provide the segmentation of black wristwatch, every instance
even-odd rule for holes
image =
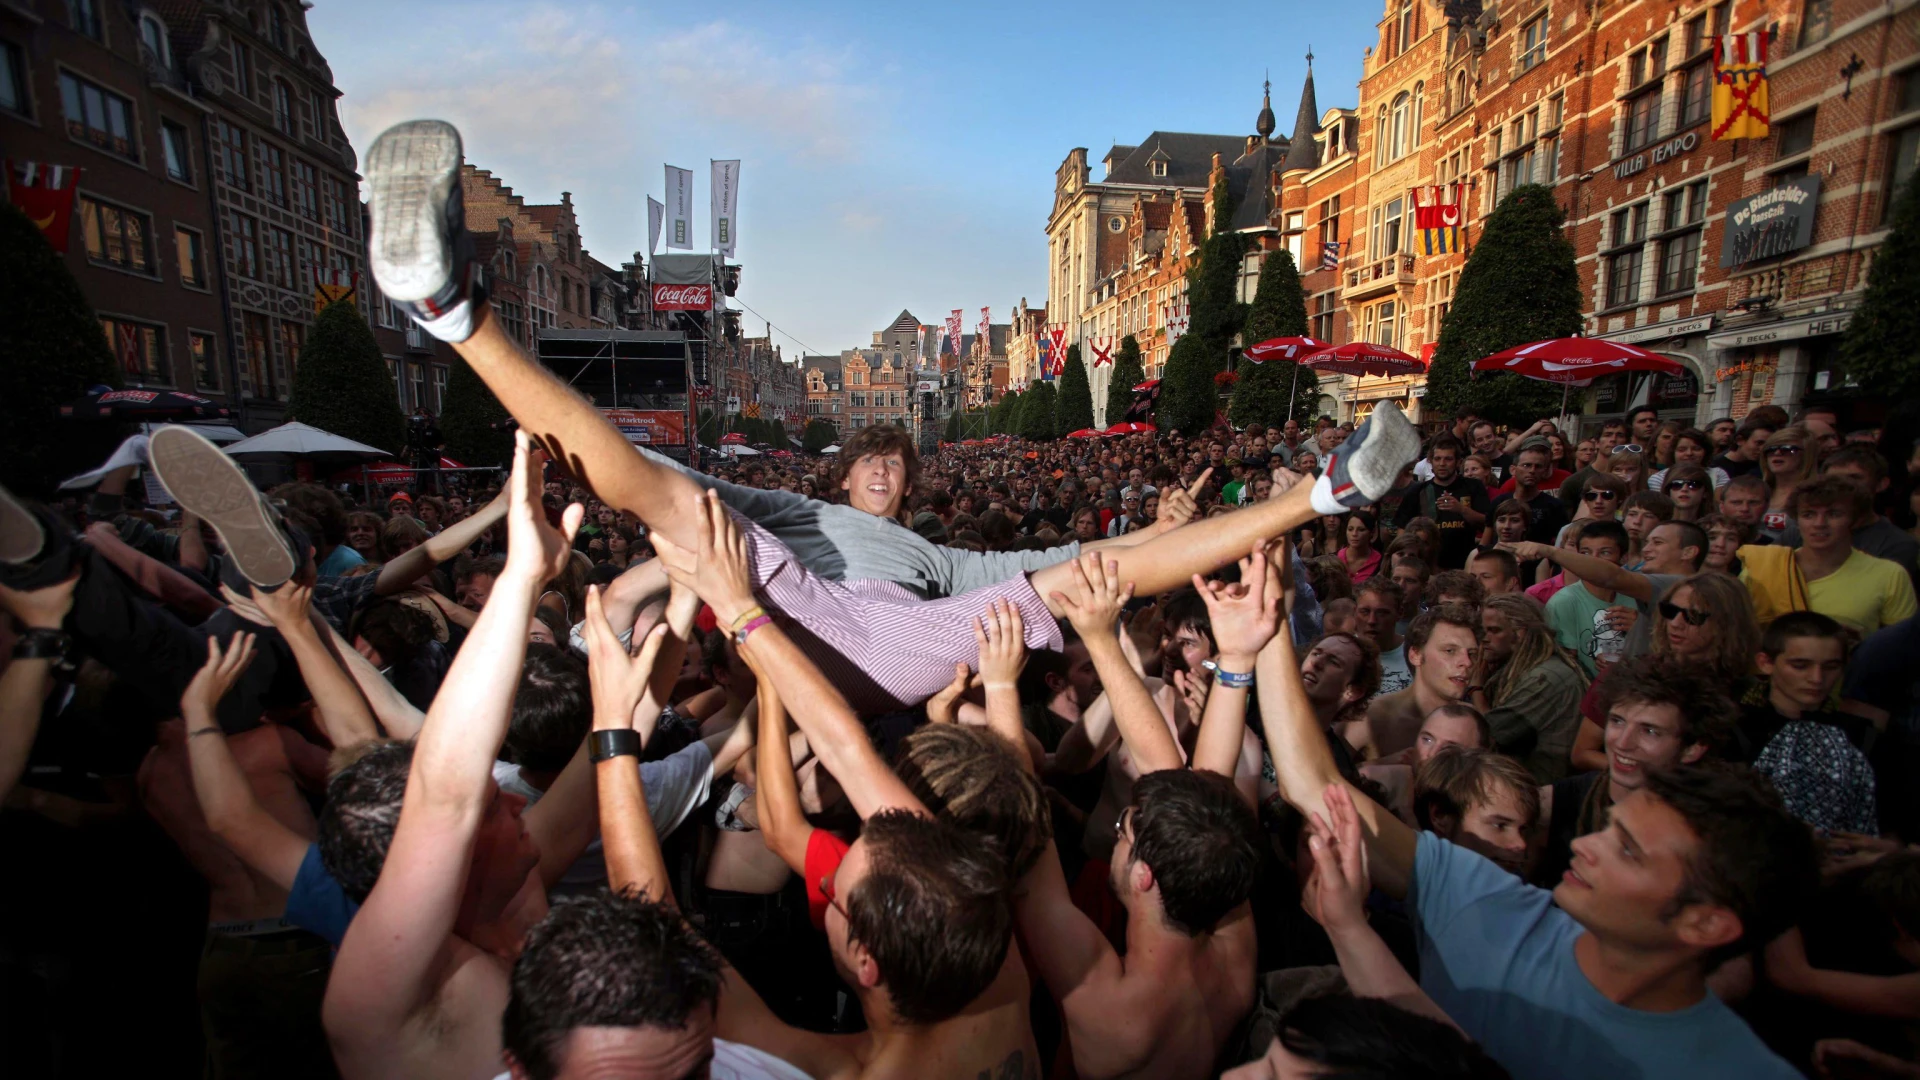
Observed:
[[[597,763],[619,756],[639,757],[642,747],[639,734],[629,728],[592,731],[590,738],[590,760]]]
[[[13,659],[49,659],[58,663],[65,660],[72,644],[71,636],[58,629],[38,627],[27,629],[17,641],[11,653]]]

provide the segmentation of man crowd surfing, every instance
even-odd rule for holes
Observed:
[[[368,153],[372,268],[383,293],[460,353],[519,422],[506,483],[361,507],[313,483],[259,490],[231,460],[189,428],[162,427],[131,449],[179,508],[169,517],[126,497],[132,466],[104,470],[84,502],[46,503],[0,491],[0,596],[14,644],[0,679],[0,795],[61,831],[110,828],[115,796],[161,830],[199,881],[135,874],[123,903],[200,904],[206,925],[195,977],[208,1077],[597,1078],[1709,1078],[1919,1076],[1920,834],[1916,536],[1897,525],[1920,463],[1839,431],[1833,413],[1766,408],[1695,431],[1642,407],[1575,444],[1549,422],[1511,433],[1469,415],[1425,440],[1390,403],[1362,423],[943,450],[928,462],[895,426],[852,432],[835,460],[769,459],[701,474],[635,447],[501,332],[462,242],[458,133],[420,120],[385,132]],[[76,978],[16,927],[0,965],[30,1018],[23,980],[77,1006]],[[30,1075],[77,1075],[91,1048],[23,1027],[8,1055]]]

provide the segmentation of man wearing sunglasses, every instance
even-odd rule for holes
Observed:
[[[1547,558],[1579,578],[1583,587],[1602,600],[1630,603],[1633,617],[1622,657],[1630,658],[1650,652],[1655,601],[1685,577],[1699,571],[1710,544],[1705,532],[1692,522],[1668,520],[1650,530],[1641,544],[1642,569],[1629,571],[1596,549],[1590,554],[1584,535],[1578,552],[1530,542],[1500,545],[1520,559]],[[1577,650],[1589,665],[1592,658]]]
[[[1603,422],[1600,434],[1595,441],[1597,453],[1593,461],[1576,471],[1562,483],[1558,494],[1561,502],[1570,507],[1579,500],[1587,480],[1597,473],[1596,465],[1600,463],[1618,446],[1627,441],[1627,423],[1623,420],[1615,419]]]

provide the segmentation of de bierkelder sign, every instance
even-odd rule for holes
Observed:
[[[1725,235],[1720,263],[1723,269],[1782,255],[1806,247],[1811,243],[1822,181],[1819,175],[1808,175],[1785,181],[1769,192],[1733,202],[1727,209]]]

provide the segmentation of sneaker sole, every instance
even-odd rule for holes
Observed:
[[[28,506],[20,502],[4,488],[0,488],[0,561],[11,563],[25,563],[34,559],[45,546],[46,535],[39,521]]]
[[[238,464],[199,434],[180,427],[165,427],[152,435],[148,450],[155,475],[171,497],[184,508],[215,527],[236,567],[249,582],[264,588],[278,587],[293,576],[297,564],[258,492]]]
[[[1418,457],[1421,444],[1420,434],[1397,405],[1383,404],[1370,417],[1368,434],[1356,458],[1346,460],[1347,481],[1371,504],[1386,496],[1402,471]]]
[[[453,238],[445,236],[447,204],[458,181],[463,150],[459,132],[445,121],[421,120],[398,124],[380,135],[369,150],[366,164],[371,207],[370,266],[382,293],[393,300],[410,304],[431,298],[445,290],[453,271]]]

